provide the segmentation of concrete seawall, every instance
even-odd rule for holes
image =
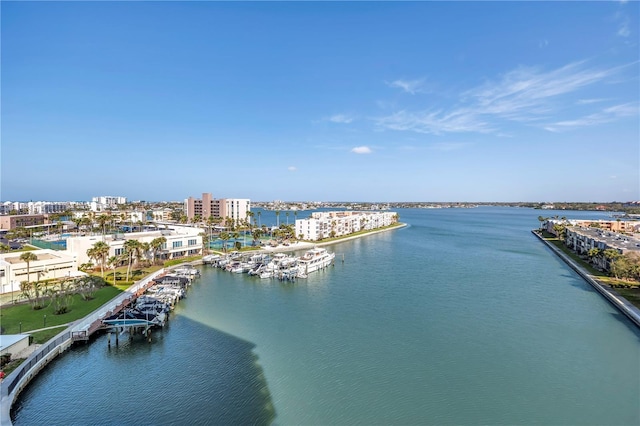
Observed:
[[[615,307],[632,321],[636,326],[640,328],[640,310],[610,288],[600,283],[582,267],[575,262],[567,255],[552,244],[545,240],[535,229],[531,232],[574,270],[598,292],[603,296]]]

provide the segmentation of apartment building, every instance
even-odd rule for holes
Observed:
[[[250,199],[214,199],[211,193],[203,193],[201,199],[190,197],[185,200],[184,206],[185,214],[190,221],[197,215],[204,220],[210,217],[231,218],[236,222],[242,219],[246,219],[247,214],[250,210]]]
[[[90,262],[87,250],[93,247],[96,242],[103,241],[109,245],[109,253],[107,257],[122,255],[125,251],[125,243],[127,240],[134,239],[142,243],[149,243],[155,239],[163,236],[166,240],[163,246],[160,255],[160,259],[173,259],[182,257],[202,254],[202,238],[199,234],[203,231],[199,228],[172,226],[171,228],[153,231],[136,232],[130,233],[104,236],[100,235],[91,236],[73,237],[67,239],[67,253],[75,259],[78,265]],[[144,253],[144,257],[148,259],[152,259],[152,252]]]
[[[317,241],[324,238],[348,235],[363,230],[371,230],[390,225],[397,222],[397,214],[393,212],[331,211],[329,212],[316,212],[312,213],[310,218],[304,219],[297,219],[295,222],[295,235],[299,238],[312,241]]]
[[[45,225],[45,215],[41,214],[25,214],[23,215],[6,215],[0,216],[0,229],[5,230],[9,230],[14,229],[18,227],[24,227],[40,225]]]

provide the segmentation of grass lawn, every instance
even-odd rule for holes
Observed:
[[[39,310],[33,310],[28,303],[0,308],[0,323],[3,330],[3,334],[18,334],[21,330],[23,334],[32,330],[73,322],[88,315],[104,304],[118,295],[122,290],[109,285],[100,288],[97,292],[94,299],[86,301],[79,295],[73,295],[73,302],[70,307],[70,311],[64,314],[55,315],[53,306],[48,306]],[[55,329],[34,333],[34,343],[43,343],[63,330],[62,328]],[[46,316],[46,326],[45,323],[45,314]]]

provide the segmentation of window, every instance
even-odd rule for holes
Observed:
[[[124,248],[116,248],[115,250],[115,254],[116,256],[121,255],[124,253]]]
[[[176,248],[182,247],[182,241],[175,241],[172,243],[172,247],[175,249]]]
[[[195,239],[189,239],[188,241],[188,245],[191,246],[195,245],[197,244],[197,240]]]

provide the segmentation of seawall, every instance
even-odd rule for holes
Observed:
[[[603,296],[615,307],[632,321],[636,326],[640,328],[640,310],[610,288],[600,283],[582,267],[575,262],[567,255],[552,244],[545,240],[535,229],[531,232],[574,270],[598,292]]]

